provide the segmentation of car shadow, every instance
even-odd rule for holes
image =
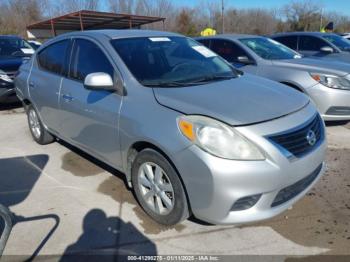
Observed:
[[[17,109],[22,107],[22,103],[18,101],[19,102],[7,103],[0,103],[0,111],[10,110]]]
[[[28,196],[37,182],[41,175],[42,171],[46,165],[50,157],[44,153],[39,155],[34,155],[18,157],[6,158],[0,159],[0,203],[11,210],[11,207],[19,204],[25,200]],[[29,261],[33,260],[37,255],[45,244],[53,234],[57,228],[60,222],[60,218],[55,214],[46,214],[30,217],[25,217],[15,213],[11,213],[13,227],[19,223],[29,222],[46,219],[54,219],[55,224],[38,246],[28,260]],[[0,237],[4,232],[4,221],[0,218]],[[27,241],[31,240],[29,235]]]
[[[155,244],[138,230],[136,228],[132,223],[126,223],[118,217],[108,217],[105,212],[99,209],[91,209],[85,216],[83,222],[83,232],[76,242],[67,247],[60,260],[61,262],[72,261],[104,261],[108,260],[115,261],[115,257],[119,261],[126,261],[128,256],[138,255],[149,256],[153,256],[157,255],[157,249]],[[138,240],[137,243],[124,242],[123,238],[127,239],[130,235]]]
[[[0,203],[9,208],[20,203],[25,200],[38,180],[41,174],[41,172],[46,165],[49,159],[49,156],[45,154],[35,155],[19,157],[7,158],[0,159]]]

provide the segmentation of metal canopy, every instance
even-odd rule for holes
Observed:
[[[119,29],[138,28],[142,25],[162,21],[164,26],[165,18],[159,17],[144,16],[127,14],[123,14],[103,12],[92,11],[84,10],[71,13],[36,23],[27,26],[27,30],[32,32],[36,30],[45,31],[51,31],[51,36],[55,36],[61,32],[65,32],[81,30],[102,29]]]

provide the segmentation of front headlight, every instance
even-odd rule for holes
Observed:
[[[12,83],[13,81],[4,71],[0,70],[0,79],[4,81]]]
[[[347,79],[343,77],[340,77],[332,75],[328,75],[316,73],[310,73],[311,77],[318,82],[328,87],[337,89],[350,90],[350,81]]]
[[[264,160],[265,158],[259,149],[250,141],[231,127],[219,121],[207,117],[191,115],[193,116],[182,116],[178,118],[178,126],[183,135],[195,144],[205,151],[215,156],[222,158],[234,160]]]

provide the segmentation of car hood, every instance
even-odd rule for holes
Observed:
[[[0,57],[0,69],[6,72],[17,71],[19,67],[20,67],[24,60],[28,59],[30,58],[22,57]]]
[[[203,115],[218,119],[230,125],[237,126],[263,122],[283,116],[299,110],[309,103],[309,98],[301,93],[276,82],[270,80],[247,74],[235,79],[220,81],[203,85],[174,88],[154,88],[154,94],[157,101],[162,105],[178,111],[185,114]]]
[[[339,76],[344,76],[350,73],[350,64],[338,61],[325,59],[307,58],[298,59],[278,60],[272,61],[272,64],[278,67],[284,67],[303,70],[304,71],[310,71],[322,73],[322,72],[330,74],[330,73],[335,74]]]

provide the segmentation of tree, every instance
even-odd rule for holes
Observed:
[[[192,36],[196,35],[197,31],[196,32],[196,27],[192,19],[192,18],[191,14],[194,12],[192,10],[183,8],[177,16],[176,19],[176,31],[180,33],[185,35]]]
[[[0,7],[0,34],[19,34],[25,37],[26,33],[26,25],[31,23],[36,22],[42,19],[42,13],[40,7],[40,0],[9,0],[2,3]]]
[[[304,1],[293,1],[282,8],[282,13],[286,16],[290,31],[318,31],[320,28],[320,24],[322,8],[320,4],[310,0]]]

